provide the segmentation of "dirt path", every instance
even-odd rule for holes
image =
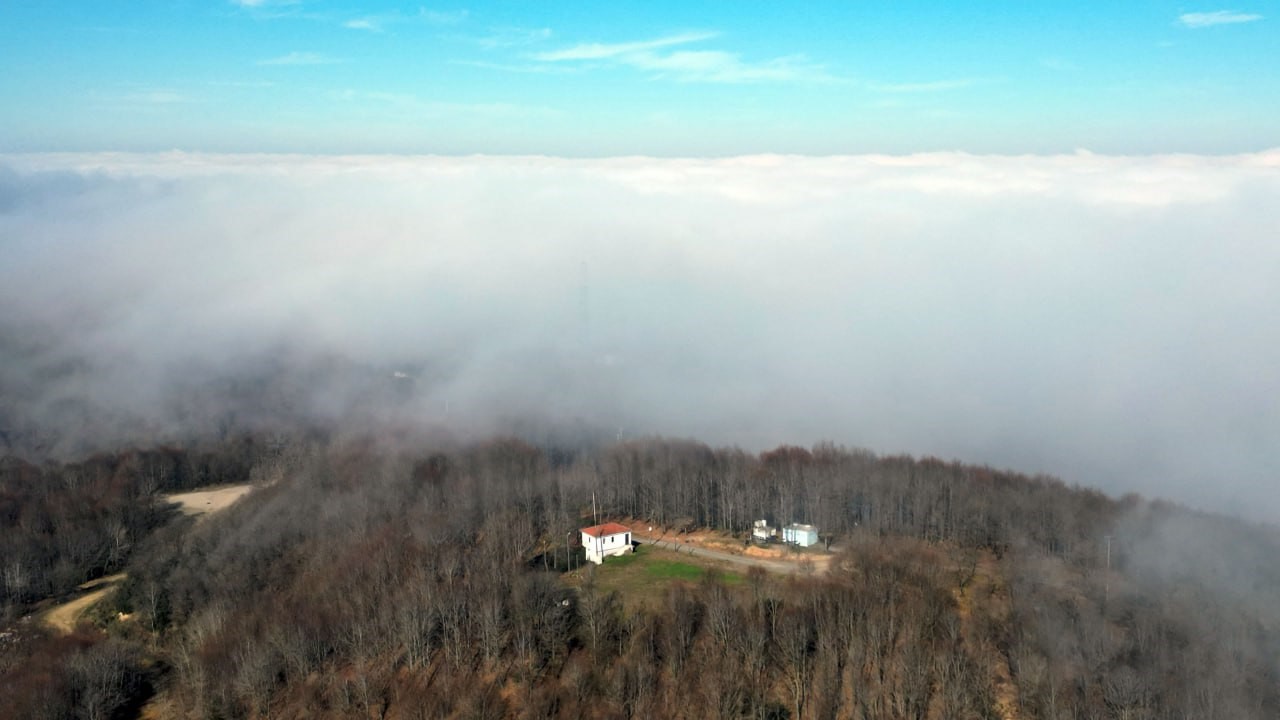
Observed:
[[[120,573],[84,583],[78,587],[84,593],[69,601],[56,606],[44,613],[42,619],[45,624],[62,633],[71,633],[86,610],[105,598],[126,575]],[[197,491],[167,495],[164,499],[179,504],[184,515],[203,516],[226,508],[252,490],[251,484],[220,487]]]
[[[87,609],[107,596],[115,587],[117,583],[126,577],[124,572],[90,581],[79,586],[80,590],[88,592],[72,600],[52,608],[42,618],[45,623],[54,629],[65,634],[73,631],[79,619]]]
[[[997,560],[988,552],[984,552],[979,559],[971,582],[966,589],[957,588],[954,592],[962,625],[966,627],[965,638],[971,637],[972,619],[974,604],[980,598],[984,605],[984,610],[1006,626],[1011,611],[1007,592],[999,588],[1000,569]],[[998,657],[990,680],[995,693],[995,711],[1002,720],[1017,720],[1022,716],[1016,684],[1013,680],[1007,656],[995,648],[976,648],[975,652],[989,652]]]
[[[226,486],[210,489],[166,495],[165,500],[181,505],[181,512],[187,515],[198,516],[216,512],[229,506],[252,490],[253,486],[248,484]]]
[[[633,533],[632,538],[638,542],[696,557],[729,563],[744,567],[757,567],[777,574],[800,574],[806,572],[820,573],[825,572],[830,561],[830,556],[803,556],[795,561],[780,559],[768,559],[726,552],[665,539],[644,536]]]

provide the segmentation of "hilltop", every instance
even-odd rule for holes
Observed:
[[[509,437],[471,445],[424,447],[366,440],[243,440],[193,449],[133,450],[64,463],[6,460],[0,473],[0,506],[9,528],[0,544],[9,635],[0,674],[13,699],[0,713],[10,717],[385,717],[668,717],[845,718],[1272,717],[1280,707],[1280,615],[1276,530],[1131,496],[1118,499],[1046,477],[824,445],[756,453],[658,438],[590,449],[540,447]],[[834,542],[810,549],[824,562],[790,575],[725,564],[711,550],[745,553],[752,522],[810,522]],[[584,563],[575,532],[590,521],[593,494],[599,515],[680,540],[683,553],[650,545],[598,568]],[[34,627],[20,617],[84,581],[119,571],[128,575],[68,637]],[[248,483],[257,489],[226,509],[198,520],[179,515],[163,494],[181,489]]]

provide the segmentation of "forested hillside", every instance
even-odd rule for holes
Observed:
[[[661,438],[587,450],[536,446],[511,438],[461,445],[311,438],[118,453],[73,463],[37,465],[10,458],[0,468],[0,549],[7,634],[0,651],[1,715],[14,718],[133,717],[145,706],[151,717],[616,718],[1272,718],[1280,712],[1280,543],[1274,530],[1130,496],[1119,500],[1048,478],[824,445],[753,453]],[[593,494],[601,516],[747,536],[753,519],[817,524],[836,556],[827,573],[704,578],[669,582],[644,601],[601,588],[593,568],[562,562],[591,513]],[[108,605],[71,637],[54,637],[27,616],[40,600],[117,569],[129,574]],[[196,522],[167,511],[160,490],[249,480],[255,492],[224,513]]]

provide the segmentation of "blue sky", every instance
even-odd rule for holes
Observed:
[[[1280,147],[1280,35],[1276,2],[1191,5],[1147,1],[1062,3],[905,1],[800,3],[619,1],[612,3],[507,2],[439,4],[282,0],[183,2],[9,2],[0,6],[0,152],[150,150],[261,152],[714,156],[753,153],[901,153],[946,150],[1004,154],[1069,152],[1081,148],[1104,153],[1233,153]]]

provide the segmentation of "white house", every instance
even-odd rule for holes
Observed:
[[[754,521],[752,533],[753,538],[760,541],[768,542],[777,535],[777,530],[769,526],[767,520],[760,520]]]
[[[783,538],[784,542],[795,544],[804,547],[812,546],[818,542],[818,530],[812,525],[794,523],[783,528]]]
[[[629,528],[617,523],[607,523],[582,529],[582,544],[586,553],[586,559],[597,564],[601,564],[606,556],[615,556],[624,554],[632,551],[631,542],[631,532]]]

